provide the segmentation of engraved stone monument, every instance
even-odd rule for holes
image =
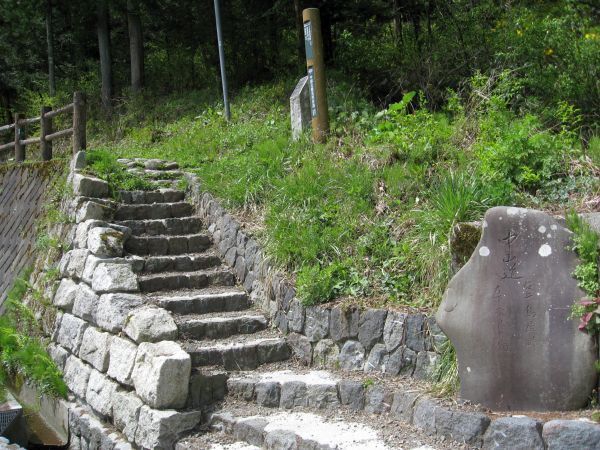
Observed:
[[[572,303],[584,295],[571,275],[578,262],[577,255],[569,249],[571,232],[552,217],[539,211],[508,207],[496,207],[487,211],[484,219],[482,238],[467,263],[450,282],[436,316],[439,325],[456,347],[461,385],[461,397],[497,410],[569,410],[584,407],[597,380],[594,365],[596,350],[594,339],[578,330],[578,321],[568,319]]]
[[[311,111],[310,96],[308,80],[308,75],[299,80],[290,98],[291,125],[292,131],[292,136],[294,140],[298,140],[302,132],[303,131],[311,126],[311,119],[312,121]]]

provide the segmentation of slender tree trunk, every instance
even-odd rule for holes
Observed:
[[[401,11],[400,0],[393,0],[393,24],[394,36],[396,45],[402,45],[402,18]]]
[[[47,46],[48,66],[49,88],[49,93],[51,97],[55,96],[56,91],[55,76],[55,72],[53,40],[52,6],[52,0],[47,0],[46,5],[46,30]]]
[[[97,23],[98,44],[100,59],[101,81],[101,98],[103,107],[106,113],[110,113],[111,109],[112,87],[112,79],[111,56],[109,22],[109,13],[107,0],[98,0],[97,7],[98,18]]]
[[[304,33],[302,15],[303,8],[303,4],[302,0],[294,0],[294,5],[296,18],[297,40],[298,59],[300,67],[305,67],[305,54]]]
[[[127,12],[130,52],[131,76],[131,88],[133,92],[138,92],[144,85],[144,53],[142,27],[139,11],[139,3],[135,0],[127,0]]]

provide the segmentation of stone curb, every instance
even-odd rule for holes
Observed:
[[[465,443],[477,448],[490,449],[533,450],[558,449],[583,450],[600,448],[600,425],[587,420],[552,420],[545,423],[525,416],[508,416],[492,420],[482,412],[457,410],[441,404],[435,399],[417,390],[392,390],[378,384],[367,386],[358,381],[334,379],[328,372],[311,372],[294,378],[293,374],[273,372],[269,377],[261,379],[260,375],[230,378],[227,383],[230,396],[265,407],[289,410],[299,407],[321,410],[325,409],[334,410],[341,406],[369,414],[387,414],[397,420],[414,425],[431,435],[443,436],[460,443]],[[276,381],[288,377],[286,381]],[[306,381],[307,374],[311,381]]]

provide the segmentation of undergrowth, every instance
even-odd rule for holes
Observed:
[[[117,157],[141,157],[173,160],[198,174],[205,188],[220,197],[227,207],[256,217],[261,238],[275,262],[295,275],[298,292],[305,304],[315,304],[341,297],[368,298],[371,304],[399,306],[429,310],[436,307],[450,275],[448,236],[457,222],[479,219],[487,208],[502,204],[549,209],[580,206],[598,196],[598,183],[593,156],[597,154],[596,143],[584,151],[577,137],[577,110],[564,104],[555,106],[554,119],[559,126],[552,128],[536,113],[512,108],[521,86],[511,71],[501,71],[484,75],[477,72],[461,92],[449,91],[444,111],[429,111],[425,97],[417,92],[406,94],[402,100],[380,111],[363,99],[355,87],[332,74],[329,90],[331,133],[327,145],[312,144],[306,134],[297,142],[291,141],[287,102],[294,83],[285,80],[266,86],[244,88],[233,98],[231,122],[224,121],[219,103],[207,101],[199,111],[189,110],[176,122],[153,120],[122,129],[123,138],[90,153],[93,170],[106,179],[125,172],[114,163]]]
[[[26,294],[35,290],[28,280],[31,273],[31,268],[18,277],[5,302],[6,313],[0,317],[0,397],[6,393],[6,387],[9,383],[17,387],[26,380],[34,383],[41,393],[66,398],[67,389],[59,369],[49,356],[45,349],[43,331],[34,313],[23,301]],[[40,291],[33,295],[42,302],[43,296]]]

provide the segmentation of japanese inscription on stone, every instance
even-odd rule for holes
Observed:
[[[595,384],[596,376],[594,372],[595,349],[593,339],[577,330],[577,321],[569,320],[569,305],[583,294],[571,275],[577,263],[576,255],[569,248],[571,233],[552,217],[539,211],[497,206],[488,211],[485,216],[481,240],[467,264],[459,271],[449,284],[437,314],[438,323],[456,347],[461,383],[461,397],[499,410],[533,410],[575,409],[584,405]]]

